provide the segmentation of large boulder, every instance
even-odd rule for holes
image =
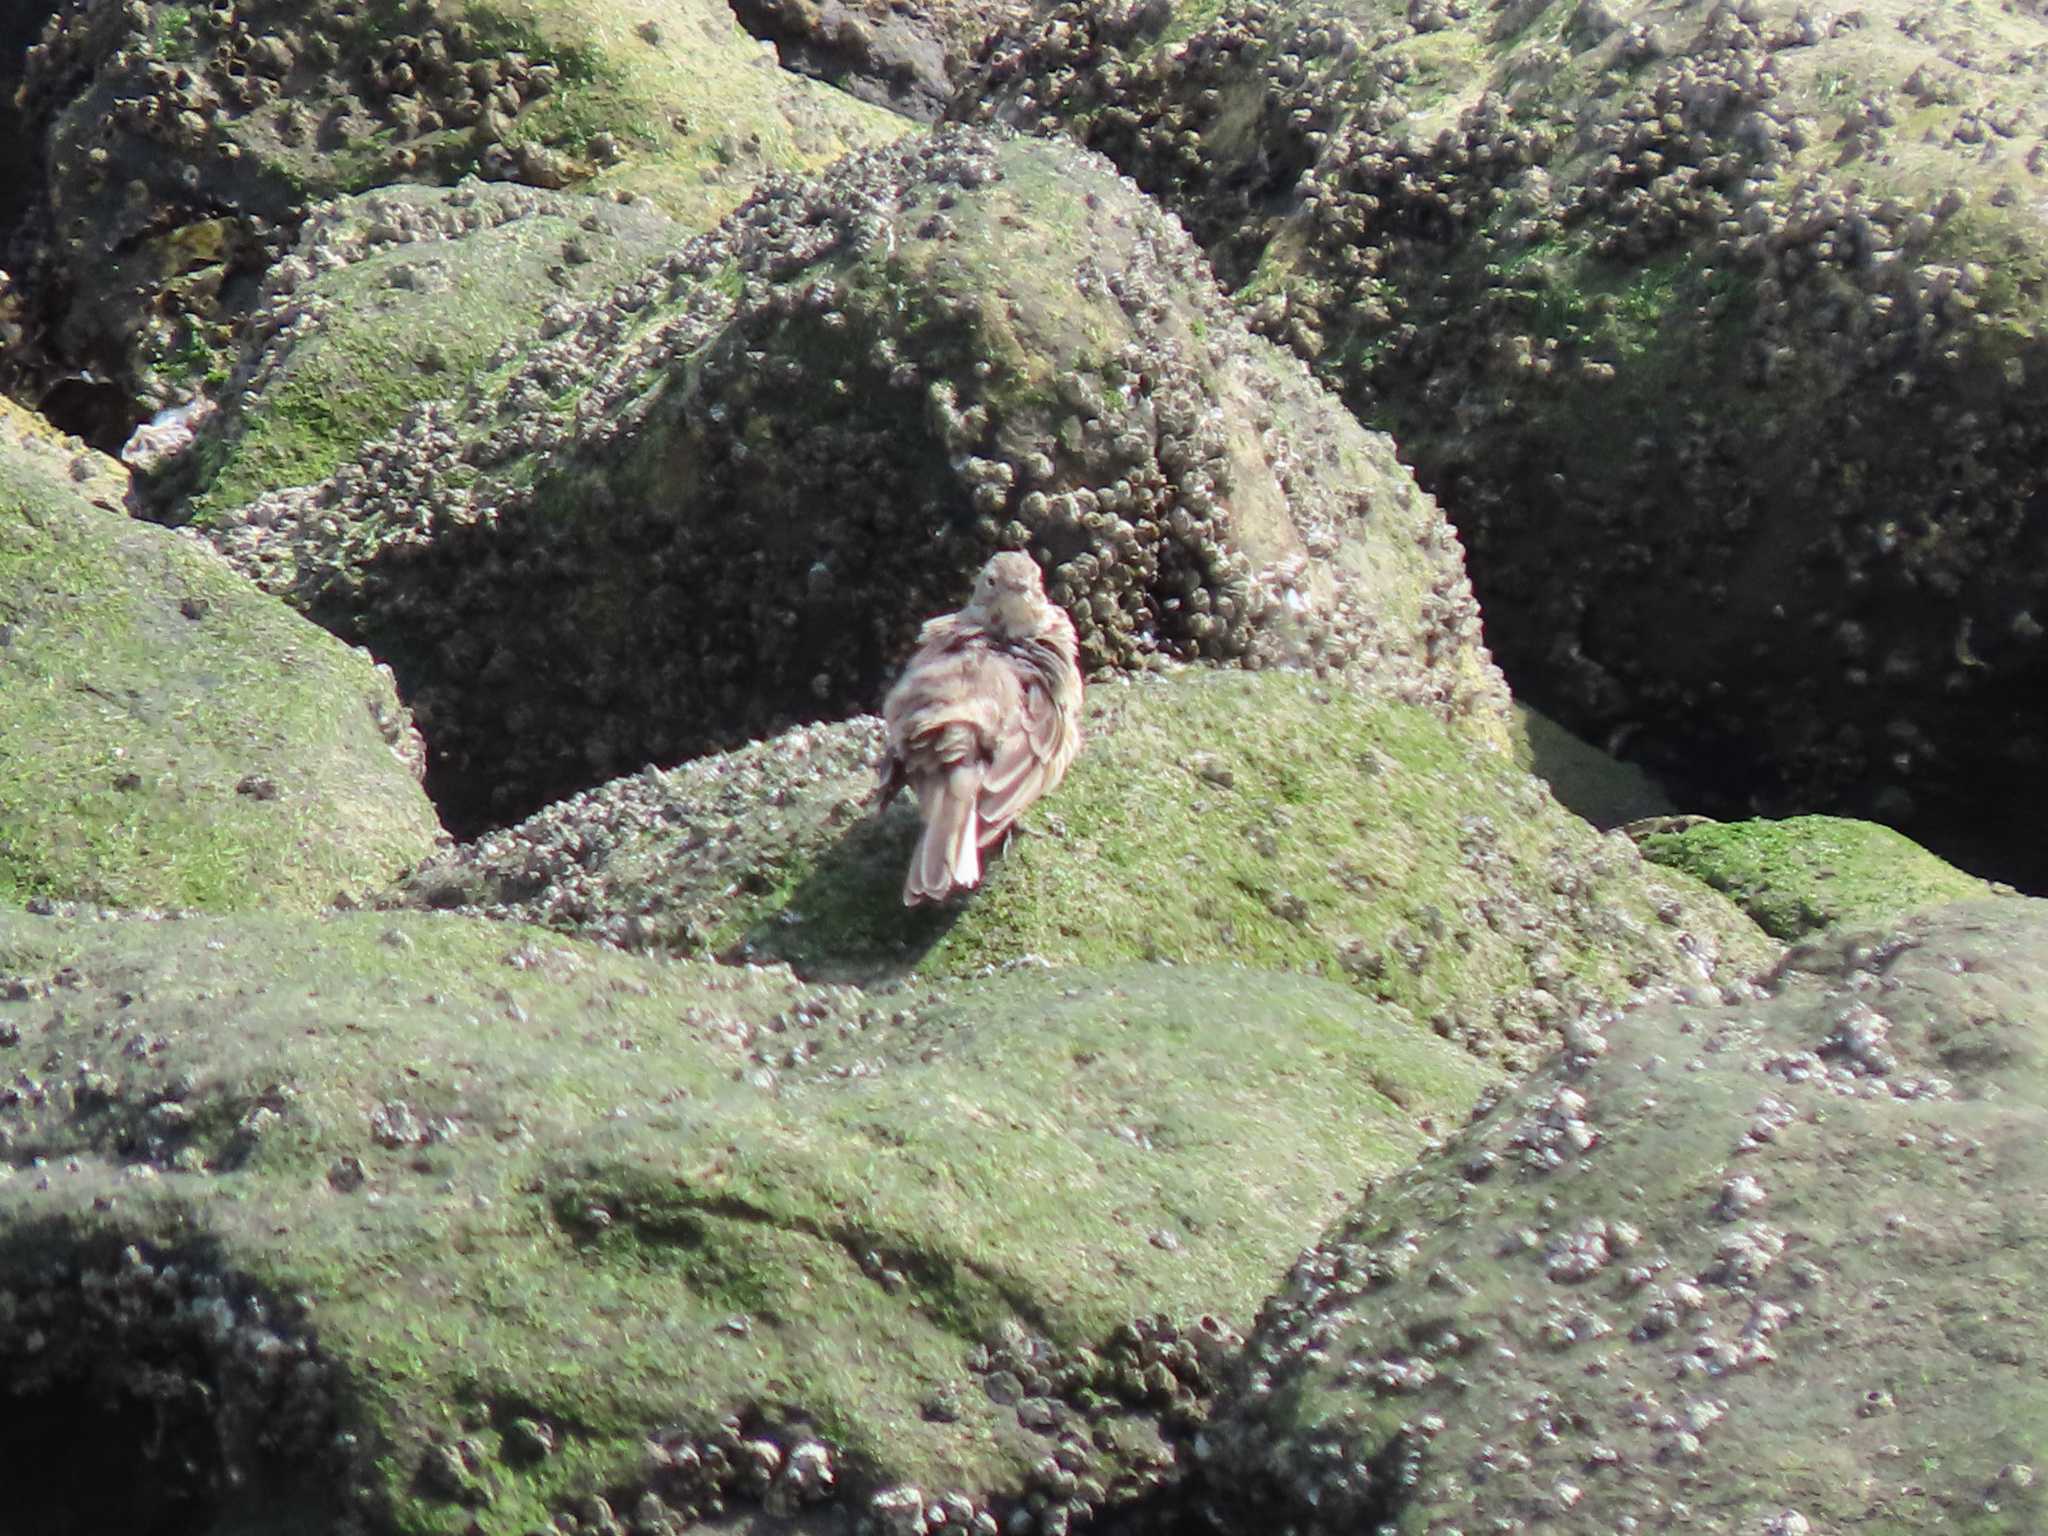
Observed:
[[[217,0],[210,4],[141,5],[124,0],[64,0],[25,56],[7,160],[19,168],[23,218],[6,263],[29,297],[28,350],[14,361],[51,410],[111,449],[153,408],[213,382],[264,271],[289,250],[310,201],[402,181],[451,183],[470,173],[537,186],[643,193],[694,230],[716,222],[770,169],[809,169],[901,131],[901,119],[780,68],[772,51],[746,34],[720,0],[675,0],[653,11],[630,0],[525,0],[511,7],[475,0]]]
[[[0,1364],[16,1446],[38,1452],[9,1492],[9,1529],[330,1529],[430,1533],[542,1530],[675,1532],[686,1517],[765,1515],[776,1529],[836,1498],[848,1515],[943,1508],[956,1536],[993,1527],[1054,1532],[1111,1498],[1155,1484],[1174,1457],[1162,1434],[1198,1414],[1213,1372],[1302,1239],[1366,1178],[1392,1170],[1469,1109],[1490,1075],[1460,1052],[1338,985],[1237,969],[1018,970],[949,993],[876,1000],[759,971],[624,956],[526,928],[417,915],[115,921],[0,915]]]
[[[1107,154],[1188,222],[1257,327],[1287,341],[1368,421],[1388,429],[1465,537],[1493,648],[1520,692],[1590,739],[1628,735],[1630,753],[1680,783],[1680,798],[1722,815],[1828,808],[1883,820],[2004,874],[2048,869],[2048,823],[2031,813],[2048,744],[2035,705],[2048,678],[2041,465],[2048,460],[2048,385],[2039,128],[2048,99],[2037,57],[2048,35],[2035,11],[1888,0],[1827,13],[1789,0],[1468,4],[1460,0],[1264,0],[1228,7],[1151,0],[1121,7],[1066,5],[1004,47],[961,96],[961,111],[1070,133]]]
[[[398,900],[531,921],[627,947],[790,963],[806,975],[862,982],[973,976],[995,963],[1108,964],[1142,960],[1308,971],[1348,984],[1487,1059],[1522,1065],[1547,1053],[1571,1021],[1648,986],[1709,987],[1760,972],[1777,949],[1722,900],[1684,876],[1645,868],[1626,837],[1597,835],[1497,753],[1461,740],[1430,715],[1276,671],[1256,674],[1188,670],[1169,680],[1096,687],[1090,695],[1085,746],[1064,786],[1034,811],[973,899],[955,910],[904,909],[899,894],[919,823],[907,801],[879,820],[870,814],[881,733],[874,719],[801,729],[735,752],[620,780],[434,859],[404,881]]]
[[[1047,568],[1049,593],[1074,615],[1088,667],[1132,669],[1164,656],[1259,664],[1290,659],[1430,709],[1477,737],[1506,742],[1506,692],[1484,649],[1455,537],[1380,436],[1366,432],[1289,357],[1235,322],[1181,229],[1098,158],[1068,146],[993,138],[953,127],[849,160],[818,180],[778,180],[726,222],[598,301],[552,310],[541,343],[444,405],[424,407],[316,487],[279,491],[210,516],[211,537],[262,584],[392,665],[431,745],[430,789],[458,828],[504,821],[619,773],[871,706],[927,616],[961,603],[974,571],[996,548],[1029,548]]]
[[[2048,1300],[2048,905],[2011,896],[1964,903],[1793,951],[1762,997],[1724,1006],[1653,1006],[1607,1021],[1401,1178],[1384,1183],[1320,1240],[1265,1308],[1214,1418],[1199,1435],[1210,1512],[1224,1531],[1412,1533],[1528,1529],[1779,1533],[1955,1527],[2021,1536],[2048,1521],[2037,1434],[2048,1400],[2038,1362],[2038,1319]]]
[[[126,473],[73,439],[67,443],[16,406],[0,401],[0,901],[75,899],[125,906],[309,908],[380,885],[431,850],[440,828],[420,785],[421,746],[384,670],[255,588],[207,546],[125,515]]]

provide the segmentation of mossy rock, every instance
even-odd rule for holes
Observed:
[[[1843,932],[1793,954],[1764,997],[1721,1007],[1651,1005],[1620,1019],[1523,1084],[1409,1174],[1374,1191],[1304,1258],[1265,1311],[1203,1440],[1206,1497],[1225,1529],[1310,1532],[1491,1530],[1543,1517],[1568,1530],[1683,1528],[1703,1533],[1926,1530],[1947,1524],[1995,1536],[2042,1529],[2048,1393],[2035,1362],[2036,1319],[2048,1301],[2048,1009],[2048,905],[2010,897],[1951,905],[1882,929]]]
[[[144,1495],[263,1527],[347,1507],[380,1532],[525,1531],[597,1493],[621,1510],[703,1514],[710,1499],[778,1507],[911,1485],[1007,1513],[1055,1448],[1105,1497],[1158,1479],[1162,1425],[1196,1413],[1217,1359],[1332,1204],[1415,1155],[1428,1129],[1464,1115],[1490,1075],[1454,1049],[1337,985],[1240,969],[1017,970],[948,992],[881,1000],[758,971],[629,957],[526,928],[423,915],[102,921],[0,916],[0,1344],[11,1392],[56,1424],[48,1473],[16,1497],[63,1503],[126,1454],[141,1458],[151,1402],[177,1403],[175,1443],[192,1461],[143,1480]],[[807,1441],[833,1475],[801,1487],[775,1467]]]
[[[0,879],[0,901],[75,899],[121,906],[308,909],[382,883],[432,849],[439,827],[418,781],[419,745],[387,673],[247,583],[208,547],[129,518],[114,500],[127,476],[78,444],[60,451],[25,411],[0,405]]]
[[[1727,824],[1698,820],[1669,830],[1649,830],[1636,838],[1646,860],[1683,871],[1724,893],[1771,935],[1791,942],[1840,924],[1867,925],[1898,920],[1923,909],[1986,894],[1986,883],[1954,868],[1887,827],[1838,818],[1809,816]]]
[[[1492,647],[1520,693],[1590,740],[1628,729],[1632,756],[1713,815],[1825,809],[1893,823],[1930,846],[2024,883],[2048,868],[2048,825],[2032,813],[2045,746],[2035,705],[2048,678],[2040,466],[2048,456],[2048,243],[2025,124],[2048,112],[2037,21],[2027,13],[1894,0],[1823,18],[1792,1],[1471,5],[1459,0],[1055,6],[996,49],[955,110],[1073,136],[1105,153],[1186,221],[1257,328],[1295,347],[1368,423],[1387,429],[1465,537]]]
[[[1072,148],[948,128],[846,161],[821,179],[777,181],[723,224],[603,296],[552,311],[542,340],[447,403],[424,407],[315,487],[280,491],[211,520],[210,536],[259,582],[392,665],[430,743],[429,789],[458,831],[501,824],[611,776],[872,707],[926,617],[959,606],[979,566],[998,548],[1028,548],[1046,569],[1049,594],[1074,616],[1088,667],[1130,669],[1167,657],[1229,663],[1301,660],[1368,692],[1420,702],[1475,737],[1505,744],[1507,693],[1486,655],[1455,538],[1380,436],[1366,432],[1289,357],[1236,324],[1184,233],[1098,158]]]
[[[903,131],[901,118],[780,68],[772,51],[742,31],[729,7],[709,0],[678,0],[654,10],[622,0],[363,1],[342,8],[303,0],[236,0],[236,4],[80,5],[63,8],[26,59],[22,97],[23,164],[37,167],[31,200],[36,259],[25,274],[51,321],[40,342],[69,366],[90,363],[147,402],[189,393],[230,357],[229,327],[248,309],[261,275],[295,234],[309,202],[401,182],[450,184],[469,174],[534,186],[644,195],[692,230],[714,224],[771,171],[814,169]]]
[[[1371,701],[1298,674],[1186,671],[1168,679],[1098,686],[1089,693],[1084,747],[1065,785],[1031,813],[976,895],[955,907],[904,909],[900,893],[918,822],[909,803],[872,817],[877,722],[807,728],[728,755],[618,781],[432,861],[405,881],[400,900],[529,919],[629,946],[788,962],[807,975],[861,981],[961,977],[1010,962],[1099,965],[1138,959],[1289,970],[1341,980],[1487,1057],[1520,1062],[1548,1048],[1567,1020],[1647,985],[1732,981],[1769,965],[1776,949],[1726,902],[1685,877],[1646,869],[1626,838],[1597,836],[1497,753],[1464,742],[1419,708]]]
[[[151,493],[158,505],[174,501],[175,521],[206,523],[211,508],[240,506],[266,491],[320,481],[370,440],[394,429],[419,403],[462,394],[503,348],[508,356],[539,337],[555,306],[605,292],[684,239],[684,230],[643,202],[628,206],[568,193],[470,181],[457,188],[399,187],[325,204],[308,218],[297,252],[268,273],[235,370],[222,390],[223,408],[207,421],[190,453]]]

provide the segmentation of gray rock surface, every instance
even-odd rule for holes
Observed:
[[[1720,1007],[1653,1005],[1603,1021],[1402,1177],[1381,1183],[1305,1255],[1262,1315],[1201,1444],[1214,1514],[1224,1530],[1444,1532],[1539,1528],[1774,1533],[1958,1527],[2017,1536],[2047,1519],[2033,1428],[2048,1405],[2035,1359],[2048,1231],[2048,1080],[2041,1071],[2048,1024],[2048,905],[2016,897],[1949,905],[1881,929],[1841,933],[1793,951],[1760,995]]]

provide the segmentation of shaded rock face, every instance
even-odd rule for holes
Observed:
[[[888,115],[775,69],[717,0],[678,0],[658,23],[624,0],[545,0],[518,8],[424,0],[222,0],[218,3],[145,5],[131,0],[65,0],[25,52],[15,133],[35,174],[9,187],[23,217],[8,219],[7,266],[22,291],[22,335],[6,357],[7,386],[110,452],[151,412],[217,382],[264,272],[292,247],[309,200],[400,181],[451,182],[469,174],[545,188],[580,187],[648,193],[695,229],[716,221],[768,167],[807,168],[898,131]]]
[[[115,463],[51,432],[22,409],[0,400],[0,902],[78,898],[125,906],[308,909],[382,884],[433,848],[439,829],[419,782],[424,753],[387,672],[258,591],[209,548],[125,515],[126,476]]]
[[[2042,1048],[2048,1036],[2048,906],[2007,897],[1953,905],[1882,930],[1846,932],[1792,952],[1759,997],[1721,1008],[1651,1006],[1611,1019],[1554,1065],[1513,1088],[1412,1173],[1382,1185],[1304,1257],[1264,1312],[1203,1443],[1218,1528],[1309,1531],[1491,1529],[1543,1515],[1572,1530],[1832,1531],[1874,1522],[1915,1530],[1961,1519],[1986,1532],[2032,1532],[2045,1519],[2036,1465],[2044,1389],[2030,1361],[2048,1231]]]
[[[2032,722],[2044,679],[2043,494],[2048,348],[2042,341],[2039,18],[1893,2],[1824,20],[1791,6],[1309,4],[1063,9],[998,48],[955,110],[1072,134],[1106,153],[1188,222],[1257,328],[1295,347],[1369,422],[1386,427],[1465,536],[1496,655],[1531,700],[1594,741],[1614,740],[1716,814],[1827,808],[1883,820],[1992,873],[2039,879],[2048,845],[2029,811],[2046,742]]]
[[[427,407],[315,488],[270,494],[210,520],[214,541],[261,583],[392,664],[432,746],[429,788],[458,829],[500,821],[646,760],[668,761],[790,722],[869,708],[925,617],[958,606],[974,571],[997,548],[1028,548],[1047,570],[1049,594],[1074,616],[1088,666],[1132,669],[1158,656],[1253,664],[1296,660],[1430,709],[1482,738],[1504,738],[1505,691],[1484,650],[1456,539],[1380,438],[1363,431],[1286,356],[1236,326],[1181,231],[1098,160],[1071,149],[950,129],[847,162],[820,180],[774,182],[728,222],[598,301],[549,307],[540,344],[486,375],[467,399]]]
[[[631,949],[789,963],[808,975],[865,983],[972,975],[995,962],[1098,965],[1145,961],[1315,971],[1343,981],[1486,1061],[1526,1067],[1592,1011],[1651,987],[1710,989],[1761,972],[1775,952],[1745,919],[1687,878],[1645,868],[1625,837],[1598,838],[1495,752],[1460,742],[1429,716],[1277,672],[1250,675],[1190,670],[1170,679],[1099,685],[1090,693],[1086,747],[1059,792],[1033,811],[972,902],[956,910],[903,909],[898,892],[918,826],[913,807],[871,816],[878,721],[804,728],[734,752],[614,782],[428,862],[406,878],[394,900],[536,922]]]
[[[1025,0],[888,0],[735,0],[733,15],[752,36],[774,45],[783,67],[830,83],[855,96],[925,122],[939,119],[957,90],[975,51],[1005,27],[1019,23],[1034,8]]]
[[[1328,981],[1213,968],[1016,969],[948,992],[879,999],[766,971],[632,958],[528,928],[419,915],[164,920],[0,912],[0,1413],[41,1416],[29,1443],[62,1447],[48,1480],[9,1508],[60,1531],[42,1488],[125,1458],[129,1473],[76,1506],[184,1531],[227,1525],[311,1531],[612,1530],[594,1500],[642,1533],[712,1518],[872,1520],[931,1504],[960,1530],[1058,1529],[1160,1486],[1244,1324],[1300,1240],[1349,1190],[1412,1159],[1432,1129],[1463,1117],[1493,1075],[1444,1042]]]

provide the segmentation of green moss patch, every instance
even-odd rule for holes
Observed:
[[[0,1254],[0,1289],[19,1287],[95,1241],[138,1242],[153,1254],[207,1246],[209,1269],[294,1304],[313,1327],[377,1522],[402,1531],[462,1531],[482,1504],[511,1530],[539,1526],[570,1495],[645,1488],[647,1436],[714,1434],[723,1414],[827,1437],[847,1496],[901,1480],[983,1496],[1015,1489],[1054,1443],[969,1368],[976,1349],[1030,1336],[1056,1396],[1108,1389],[1119,1326],[1157,1314],[1245,1323],[1307,1231],[1363,1179],[1398,1166],[1470,1105],[1489,1075],[1465,1056],[1343,988],[1303,978],[1148,966],[1011,973],[932,998],[876,1001],[767,974],[620,956],[529,929],[427,916],[97,924],[0,916],[0,1060],[29,1069],[0,1108],[0,1221],[45,1241]],[[1095,1398],[1107,1439],[1186,1393],[1167,1375],[1158,1404]],[[547,1425],[551,1453],[523,1455],[520,1420]],[[25,1347],[0,1306],[0,1357]],[[1095,1476],[1134,1470],[1105,1454]],[[99,1049],[133,1032],[143,1049]]]
[[[1949,865],[1891,829],[1871,823],[1821,816],[1802,816],[1778,821],[1706,822],[1647,834],[1639,840],[1646,859],[1688,873],[1727,895],[1770,934],[1791,941],[1832,926],[1890,921],[1929,907],[1985,894],[1986,883]]]
[[[0,760],[0,902],[49,897],[138,906],[311,907],[384,880],[431,849],[437,823],[403,752],[409,728],[388,681],[367,659],[257,591],[210,551],[88,500],[14,440],[0,445]]]
[[[876,739],[868,726],[816,728],[584,796],[430,865],[409,881],[404,900],[516,914],[633,944],[787,961],[806,974],[867,981],[894,976],[956,977],[1024,958],[1089,966],[1143,959],[1289,970],[1340,979],[1486,1054],[1521,1055],[1573,1010],[1619,997],[1654,977],[1701,979],[1700,965],[1728,964],[1730,974],[1768,963],[1772,946],[1722,900],[1681,876],[1646,872],[1625,839],[1604,841],[1498,754],[1470,745],[1421,710],[1371,702],[1295,673],[1189,673],[1091,690],[1084,748],[1065,785],[1033,811],[980,890],[956,908],[905,910],[899,894],[918,824],[907,802],[879,819],[869,813]]]

